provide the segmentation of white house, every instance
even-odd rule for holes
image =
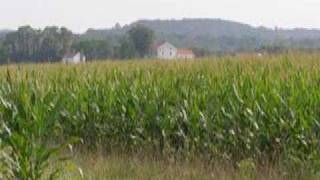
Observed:
[[[173,45],[168,42],[165,42],[157,46],[157,57],[160,59],[170,60],[171,59],[191,59],[195,58],[195,56],[191,49],[179,49],[177,48]]]
[[[161,44],[157,47],[157,57],[160,59],[172,59],[176,58],[177,52],[178,51],[176,47],[171,44],[167,42],[165,42]]]
[[[66,53],[63,58],[62,61],[62,62],[67,63],[72,63],[76,64],[78,63],[85,62],[86,60],[86,58],[84,54],[79,52],[76,52],[72,53]]]

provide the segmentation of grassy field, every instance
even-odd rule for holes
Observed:
[[[0,169],[8,176],[17,176],[22,179],[31,176],[35,179],[43,177],[48,166],[52,169],[53,159],[59,161],[60,151],[73,144],[76,152],[72,161],[82,169],[85,179],[241,179],[303,179],[316,178],[320,170],[320,55],[316,54],[297,54],[257,57],[248,55],[235,57],[210,58],[192,61],[177,61],[167,62],[151,60],[112,62],[97,62],[78,65],[49,64],[39,65],[14,65],[0,67],[0,80],[1,140],[0,147],[8,163],[0,164]],[[52,171],[60,168],[55,166]],[[63,175],[69,178],[68,174]]]
[[[307,179],[305,180],[319,179],[319,177],[301,168],[288,168],[279,164],[273,164],[255,165],[249,160],[243,161],[235,166],[229,162],[223,161],[208,162],[194,157],[194,159],[186,161],[179,161],[169,158],[149,156],[145,154],[136,155],[118,154],[108,154],[92,153],[85,153],[77,154],[74,158],[73,163],[82,169],[84,175],[84,179],[111,179],[120,180],[124,179],[137,180],[145,180],[154,179],[158,180],[163,179],[204,180],[214,179],[221,180],[234,180],[232,179],[243,180],[255,179],[264,180],[276,180],[281,179],[290,180],[294,180]],[[64,180],[71,179],[82,179],[77,168],[69,168],[68,172],[62,174],[59,178]]]

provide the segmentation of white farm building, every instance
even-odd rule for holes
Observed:
[[[76,53],[66,53],[63,58],[62,61],[64,63],[72,63],[76,64],[78,63],[85,62],[86,60],[86,58],[84,54],[79,52],[74,52]]]
[[[157,58],[162,59],[170,60],[171,59],[194,59],[195,57],[195,56],[192,50],[188,49],[179,49],[177,48],[173,45],[168,42],[163,42],[165,43],[162,43],[156,47],[157,54]]]

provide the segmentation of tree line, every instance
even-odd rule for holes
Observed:
[[[136,25],[119,38],[118,43],[112,43],[107,40],[94,40],[96,39],[83,40],[66,28],[62,27],[47,27],[42,30],[35,29],[29,26],[20,27],[17,31],[8,33],[0,42],[0,63],[35,62],[51,62],[60,61],[66,52],[79,51],[85,54],[88,60],[98,60],[111,58],[118,59],[140,58],[147,57],[151,53],[150,48],[154,41],[154,32],[150,29],[141,25]]]
[[[12,32],[4,32],[0,31],[0,63],[39,62],[51,62],[60,61],[66,53],[74,51],[81,52],[85,54],[88,60],[121,59],[139,58],[148,57],[156,53],[150,49],[151,45],[157,42],[168,40],[178,47],[191,48],[197,57],[215,55],[234,54],[240,52],[254,52],[277,53],[285,52],[291,49],[296,50],[301,50],[316,51],[320,50],[320,31],[315,31],[305,30],[301,31],[293,30],[274,31],[269,29],[255,28],[245,25],[237,23],[218,20],[196,20],[168,21],[141,21],[128,25],[122,27],[118,24],[113,28],[105,30],[89,30],[85,33],[80,35],[72,33],[68,28],[51,26],[43,29],[35,29],[29,26],[23,26]]]
[[[34,61],[38,62],[45,61],[55,61],[59,59],[66,52],[70,50],[73,40],[74,36],[72,32],[65,28],[52,27],[48,27],[42,30],[36,30],[29,26],[24,26],[17,29],[19,30],[7,34],[1,44],[1,48],[0,59],[2,63],[9,62],[23,62]]]

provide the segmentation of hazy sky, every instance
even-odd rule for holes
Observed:
[[[178,19],[185,17],[192,18],[218,18],[238,21],[258,26],[262,25],[270,27],[293,27],[320,28],[320,0],[218,0],[123,0],[0,0],[0,29],[8,28],[12,29],[22,25],[30,25],[37,28],[41,28],[50,25],[58,25],[65,26],[76,32],[82,32],[89,28],[104,28],[113,26],[117,21],[122,25],[140,19],[169,19],[173,18]]]

